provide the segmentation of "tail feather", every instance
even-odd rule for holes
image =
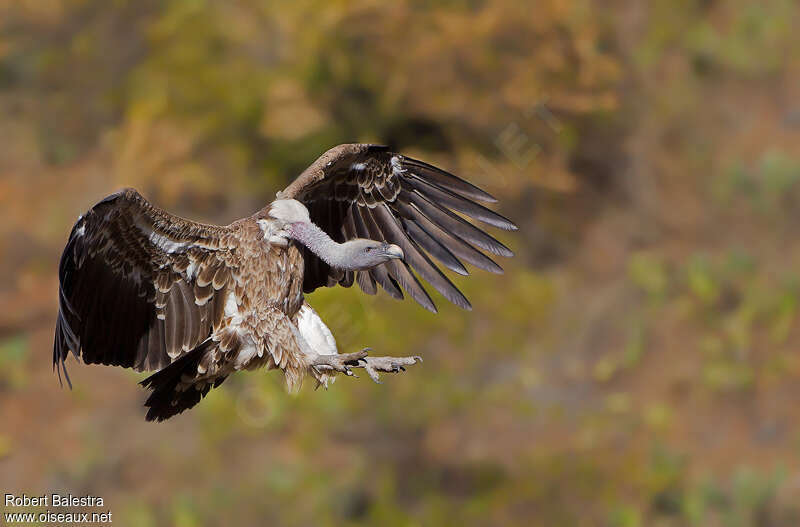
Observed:
[[[217,344],[210,339],[179,358],[161,370],[141,381],[141,385],[153,391],[145,402],[145,406],[149,408],[146,417],[146,421],[163,421],[196,405],[209,391],[213,387],[217,387],[225,380],[226,376],[222,376],[215,379],[199,380],[195,383],[187,386],[182,381],[183,376],[193,377],[197,376],[197,367],[207,351]]]

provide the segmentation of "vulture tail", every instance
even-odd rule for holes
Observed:
[[[163,421],[196,405],[209,391],[213,387],[217,387],[225,380],[226,376],[218,377],[214,379],[200,379],[193,383],[190,381],[197,376],[198,366],[207,351],[218,343],[208,339],[164,368],[143,380],[139,384],[153,391],[144,404],[149,409],[146,415],[146,421]]]

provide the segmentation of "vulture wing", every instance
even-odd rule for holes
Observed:
[[[204,225],[173,216],[149,203],[133,189],[128,189],[103,199],[75,223],[60,261],[59,272],[59,310],[55,332],[53,360],[54,368],[66,375],[65,360],[70,350],[85,362],[120,366],[140,371],[160,369],[203,342],[222,321],[226,294],[236,270],[236,262],[232,248],[236,236],[232,228]]]
[[[404,250],[405,259],[392,261],[367,271],[347,272],[331,268],[309,250],[305,250],[304,292],[310,292],[318,287],[339,284],[349,288],[355,280],[367,294],[375,294],[378,284],[395,298],[402,299],[404,290],[426,309],[435,312],[436,307],[416,276],[428,282],[447,299],[465,309],[471,309],[469,301],[442,272],[433,259],[458,274],[468,274],[462,260],[484,270],[501,274],[502,268],[480,250],[499,256],[512,256],[513,252],[500,242],[468,221],[463,216],[506,230],[517,230],[512,222],[478,203],[496,201],[492,196],[462,179],[423,162],[392,152],[385,146],[362,144],[347,144],[335,147],[324,154],[277,197],[286,199],[291,198],[304,202],[309,211],[311,220],[338,242],[356,238],[368,238],[396,244]]]

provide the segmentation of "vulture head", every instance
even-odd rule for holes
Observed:
[[[272,223],[264,222],[260,223],[266,239],[274,242],[283,237],[298,241],[331,266],[336,268],[353,271],[369,269],[393,259],[403,259],[404,253],[400,246],[386,242],[360,238],[352,239],[342,243],[335,242],[327,233],[311,221],[307,208],[295,199],[279,199],[271,204],[269,212]]]
[[[350,270],[361,270],[370,269],[376,266],[392,259],[402,259],[404,255],[403,251],[398,245],[374,241],[367,239],[355,239],[344,243],[340,246],[343,253],[343,260],[347,263],[346,268]]]

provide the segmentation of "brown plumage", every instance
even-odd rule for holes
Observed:
[[[278,200],[249,217],[225,226],[206,225],[180,218],[153,206],[131,188],[103,199],[75,223],[59,264],[59,310],[55,333],[53,363],[61,378],[69,351],[88,364],[97,363],[156,372],[141,383],[154,390],[147,402],[149,419],[163,420],[193,406],[212,388],[238,369],[279,368],[285,373],[290,389],[297,389],[306,373],[327,384],[329,375],[362,366],[377,380],[376,371],[396,371],[415,360],[337,355],[334,338],[305,301],[303,294],[322,286],[357,284],[367,294],[375,294],[379,286],[398,299],[407,293],[429,311],[437,310],[417,276],[428,282],[448,300],[468,310],[471,306],[465,297],[441,271],[434,260],[458,274],[468,274],[461,260],[491,272],[501,272],[500,267],[478,249],[503,257],[513,254],[507,247],[461,217],[466,216],[505,230],[517,228],[508,220],[475,202],[495,202],[491,196],[456,176],[374,145],[341,145],[326,152],[278,196]]]

